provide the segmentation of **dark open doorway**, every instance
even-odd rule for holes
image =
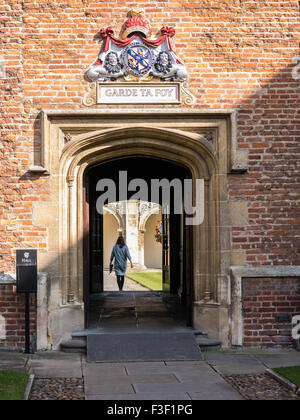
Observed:
[[[189,171],[184,167],[175,163],[162,159],[138,156],[115,159],[88,168],[85,173],[84,192],[84,294],[86,313],[86,327],[90,327],[90,315],[91,303],[98,299],[99,302],[103,302],[103,279],[104,263],[103,256],[104,252],[103,241],[103,215],[98,212],[96,206],[97,199],[101,193],[95,189],[99,179],[109,178],[114,181],[116,188],[116,203],[122,199],[119,194],[120,171],[127,171],[127,183],[136,178],[145,180],[148,186],[149,195],[148,201],[154,200],[150,195],[151,179],[166,179],[171,182],[175,178],[181,180],[183,186],[183,180],[191,177]],[[192,227],[184,225],[184,215],[174,213],[172,187],[169,214],[162,216],[162,254],[163,284],[160,296],[166,301],[176,301],[185,312],[185,321],[188,326],[192,325],[193,280],[192,266]],[[142,295],[148,296],[147,300],[151,305],[151,292]],[[134,192],[128,192],[129,199]],[[160,196],[157,204],[162,204]],[[152,296],[159,296],[152,293]]]

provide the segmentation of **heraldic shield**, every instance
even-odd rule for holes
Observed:
[[[122,58],[125,69],[130,73],[138,77],[144,76],[150,72],[153,66],[154,56],[150,48],[146,46],[139,42],[135,42],[126,47],[122,54]]]
[[[188,74],[185,66],[176,54],[172,40],[175,34],[175,30],[171,27],[163,26],[161,29],[161,36],[156,39],[149,39],[151,35],[151,29],[149,21],[144,18],[142,10],[132,10],[130,18],[125,22],[123,32],[122,39],[116,38],[111,27],[101,29],[100,33],[103,39],[103,44],[97,60],[88,70],[85,75],[85,79],[90,82],[99,81],[113,81],[123,77],[125,81],[136,80],[151,80],[154,76],[162,81],[176,81],[183,82],[187,80]]]

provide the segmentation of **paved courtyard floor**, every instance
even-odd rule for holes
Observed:
[[[110,275],[109,272],[105,270],[103,275],[104,287],[104,291],[119,291],[115,274],[113,271]],[[125,280],[123,288],[124,291],[147,291],[149,290],[138,283],[132,280],[125,276]]]
[[[253,377],[261,378],[267,368],[300,365],[300,353],[295,351],[275,350],[242,350],[238,351],[225,351],[204,353],[204,361],[187,361],[133,362],[107,363],[87,363],[85,355],[56,352],[43,352],[32,355],[13,353],[0,352],[0,370],[6,369],[25,370],[35,374],[36,381],[50,381],[52,388],[63,386],[62,382],[65,377],[65,391],[64,399],[68,399],[68,389],[71,389],[69,399],[74,399],[74,387],[78,388],[79,395],[88,400],[158,400],[162,401],[173,400],[241,400],[248,396],[244,392],[242,396],[234,382],[227,380],[228,377]],[[273,399],[285,399],[285,394],[280,395],[280,390]],[[46,393],[44,399],[51,399],[51,392]],[[268,389],[268,395],[272,396],[272,390]],[[287,395],[286,399],[296,399],[291,396]],[[38,388],[38,392],[43,393],[42,389]]]

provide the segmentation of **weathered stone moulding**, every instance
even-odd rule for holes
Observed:
[[[39,254],[40,270],[49,274],[50,281],[49,308],[49,331],[50,341],[55,349],[61,340],[67,338],[71,332],[84,327],[83,272],[83,192],[83,178],[85,170],[91,165],[124,156],[155,156],[184,165],[191,172],[193,179],[200,178],[205,180],[205,219],[203,225],[193,227],[194,303],[194,325],[198,328],[205,328],[215,337],[221,337],[225,345],[228,341],[228,269],[231,260],[230,251],[230,232],[226,221],[227,191],[227,173],[231,171],[235,143],[232,139],[232,112],[202,111],[200,112],[166,108],[162,109],[135,110],[133,116],[131,110],[98,109],[76,110],[44,110],[42,118],[43,130],[42,143],[42,155],[36,165],[43,168],[50,177],[51,191],[51,200],[45,209],[45,203],[36,203],[33,210],[35,223],[48,228],[49,236],[49,251]]]

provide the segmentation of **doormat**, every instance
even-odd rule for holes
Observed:
[[[87,362],[111,362],[134,361],[189,360],[203,360],[200,348],[197,344],[193,333],[168,333],[164,332],[152,333],[146,333],[139,332],[135,333],[115,333],[93,334],[87,336]]]

